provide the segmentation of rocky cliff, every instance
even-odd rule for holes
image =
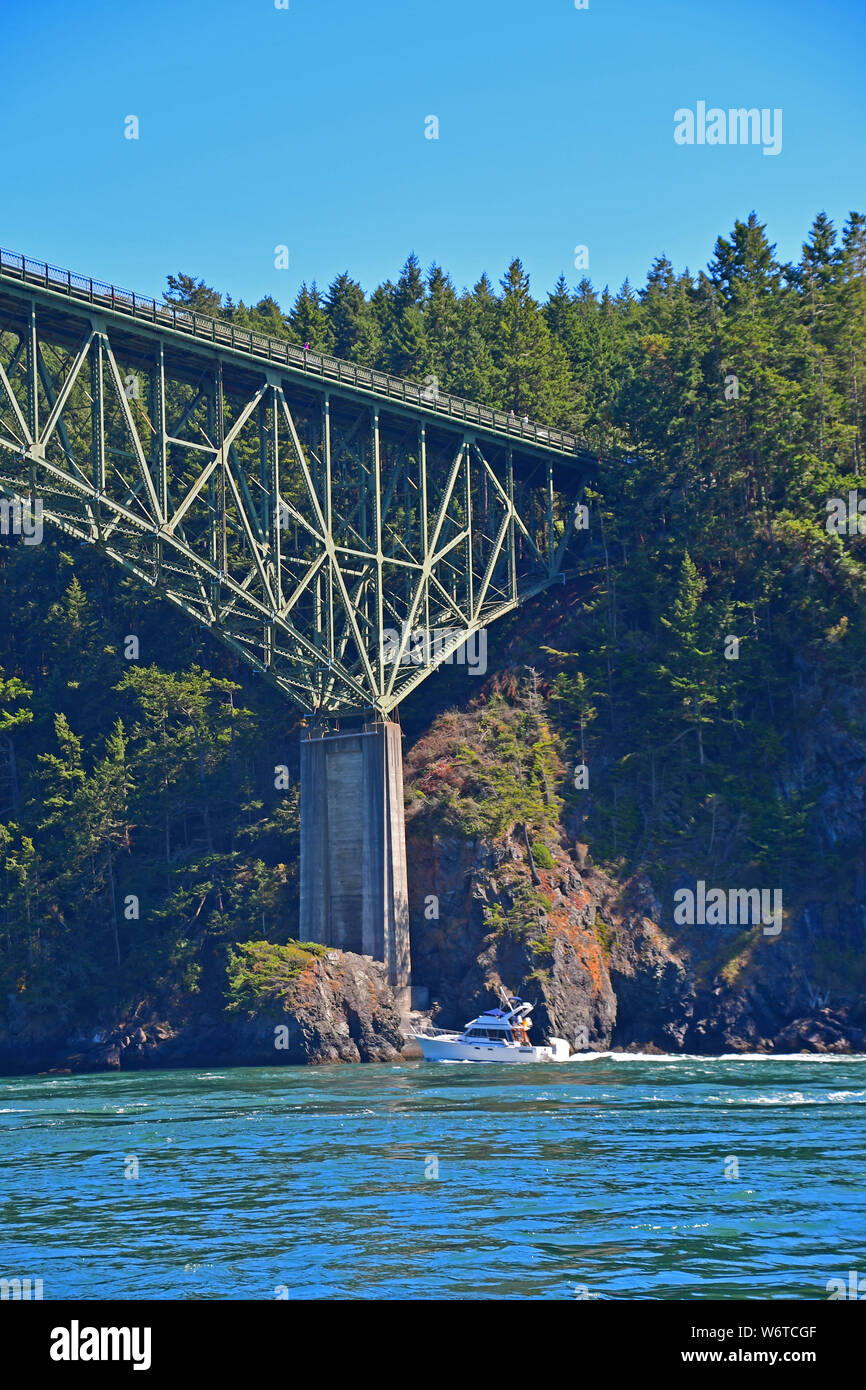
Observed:
[[[866,1051],[866,872],[857,848],[866,797],[866,691],[822,698],[804,681],[803,705],[815,708],[789,732],[786,764],[790,793],[810,788],[820,848],[804,891],[786,897],[778,934],[755,927],[676,924],[673,907],[676,890],[697,887],[699,856],[661,876],[596,864],[585,839],[586,812],[565,797],[561,741],[547,721],[549,685],[513,671],[494,676],[474,699],[431,718],[407,740],[405,770],[413,980],[430,992],[429,1016],[438,1025],[458,1026],[493,1003],[500,983],[535,1004],[535,1037],[563,1036],[576,1048],[709,1053],[736,1051]],[[295,918],[288,915],[263,939],[232,946],[220,935],[201,940],[199,980],[193,990],[177,979],[119,1006],[57,1011],[11,992],[0,1016],[0,1070],[11,1072],[177,1066],[390,1061],[414,1054],[383,966],[365,957],[292,942]]]
[[[787,905],[778,935],[766,934],[762,927],[675,925],[672,882],[657,888],[645,873],[618,880],[591,864],[588,847],[569,834],[567,814],[553,823],[538,864],[518,829],[499,837],[468,837],[442,825],[444,800],[435,787],[436,767],[458,800],[479,796],[478,768],[460,749],[484,744],[478,729],[488,705],[480,702],[476,709],[439,722],[407,758],[408,815],[407,820],[414,975],[429,988],[436,1023],[460,1024],[491,1002],[491,993],[501,983],[534,1003],[537,1031],[564,1036],[576,1047],[716,1053],[728,1051],[866,1051],[866,1005],[861,986],[866,925],[861,873],[831,878],[822,897]],[[827,835],[838,836],[847,820],[857,815],[863,779],[825,791]],[[818,760],[839,741],[826,726],[816,732],[810,756]],[[804,780],[811,774],[806,760],[801,763]]]
[[[270,966],[282,953],[269,947],[269,960],[252,961],[250,975],[264,975],[255,994],[242,987],[228,1009],[217,988],[205,992],[202,1007],[168,1010],[165,1016],[127,1016],[70,1033],[60,1028],[51,1029],[10,1000],[7,1026],[0,1042],[0,1069],[6,1072],[83,1071],[212,1065],[273,1066],[290,1063],[384,1062],[398,1060],[406,1041],[401,1032],[401,1019],[382,964],[362,956],[334,951],[318,954],[294,946],[287,949],[304,957],[301,967],[282,979],[268,978]]]

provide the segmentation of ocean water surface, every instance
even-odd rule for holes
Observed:
[[[222,1069],[0,1078],[0,1277],[42,1278],[44,1299],[503,1298],[556,1299],[827,1299],[827,1280],[866,1275],[866,1058],[669,1058],[599,1055],[556,1066],[399,1065]]]

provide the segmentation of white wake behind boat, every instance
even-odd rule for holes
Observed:
[[[533,1046],[529,1040],[529,1015],[534,1007],[499,990],[505,1007],[488,1010],[466,1024],[462,1032],[431,1028],[428,1032],[413,1033],[426,1061],[508,1063],[558,1062],[567,1061],[570,1051],[568,1041],[550,1036],[547,1045]]]

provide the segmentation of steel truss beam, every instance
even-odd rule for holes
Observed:
[[[432,671],[485,626],[555,581],[561,569],[591,461],[548,454],[422,410],[305,377],[198,341],[187,343],[159,323],[130,323],[119,316],[2,281],[0,285],[0,495],[41,503],[44,519],[100,551],[203,625],[277,685],[310,716],[373,710],[385,716]],[[413,632],[437,630],[441,640],[419,660]]]

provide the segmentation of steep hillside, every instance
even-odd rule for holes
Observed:
[[[560,798],[561,740],[542,714],[544,679],[526,668],[496,677],[468,711],[445,713],[413,747],[407,760],[407,810],[414,962],[417,976],[430,986],[438,1022],[461,1023],[503,982],[536,1003],[536,1019],[577,1046],[717,1052],[731,1050],[866,1050],[866,908],[862,852],[854,848],[852,872],[834,877],[798,874],[782,884],[782,920],[756,926],[677,924],[674,892],[706,873],[706,887],[747,882],[741,861],[717,857],[698,868],[671,860],[667,873],[654,878],[624,862],[596,864],[583,837],[595,814],[590,791],[579,811]],[[864,779],[827,776],[816,767],[816,747],[846,741],[826,728],[804,756],[793,730],[779,778],[816,787],[816,855],[838,838],[840,821],[862,827],[857,812]],[[866,758],[866,743],[849,740],[849,767]]]
[[[795,264],[782,265],[754,213],[718,241],[706,272],[679,274],[660,256],[639,293],[558,284],[541,305],[516,260],[495,292],[488,278],[460,294],[437,266],[424,275],[412,256],[397,279],[368,295],[343,275],[323,294],[305,287],[287,315],[271,300],[245,307],[184,274],[170,279],[173,300],[294,339],[582,432],[602,455],[583,546],[572,551],[566,582],[489,631],[486,675],[453,666],[431,676],[403,705],[415,979],[429,988],[440,1019],[461,1023],[497,979],[537,1000],[541,1021],[587,1044],[690,1049],[864,1047],[866,972],[866,493],[862,404],[866,396],[866,218],[853,212],[841,234],[819,213]],[[298,960],[298,757],[296,720],[281,697],[88,548],[49,532],[38,546],[4,536],[0,545],[0,1065],[11,1068],[261,1057],[262,1040],[286,1019],[293,1040],[282,1057],[390,1057],[397,1042],[387,988],[367,961]],[[705,911],[714,888],[728,905],[766,894],[768,921],[724,924]],[[12,342],[0,323],[0,361],[14,374]],[[128,635],[138,637],[139,659],[126,658]],[[265,942],[284,955],[254,955]]]

